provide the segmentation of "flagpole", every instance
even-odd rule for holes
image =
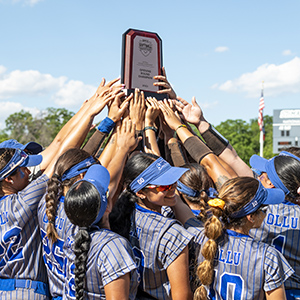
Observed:
[[[262,129],[260,131],[260,136],[259,140],[260,146],[260,156],[263,157],[263,153],[264,137],[264,133]],[[261,118],[262,118],[261,123],[262,125],[260,126],[263,126],[263,109],[261,109]],[[263,93],[264,85],[263,87],[264,81],[262,81],[262,96],[263,98]]]

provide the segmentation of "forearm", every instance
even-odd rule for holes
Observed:
[[[117,135],[115,131],[111,134],[111,135],[108,142],[105,147],[99,158],[99,160],[103,166],[107,167],[112,159],[116,148],[116,139]]]
[[[146,120],[145,125],[144,131],[145,143],[145,152],[154,154],[158,156],[160,156],[160,153],[156,138],[156,136],[157,128],[153,125],[155,125],[154,122],[151,122]]]

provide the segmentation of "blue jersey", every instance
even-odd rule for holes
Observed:
[[[210,299],[241,299],[248,300],[265,299],[265,292],[273,290],[282,285],[286,279],[292,275],[294,271],[282,255],[275,249],[267,244],[255,241],[250,236],[238,233],[230,230],[226,230],[224,235],[218,239],[218,248],[215,259],[214,268],[214,279],[209,289],[207,289]],[[204,234],[203,224],[195,218],[186,221],[185,227],[197,236],[195,239],[198,244],[198,259],[197,264],[201,263],[204,259],[201,253],[202,248],[208,239]]]
[[[0,209],[1,213],[0,220],[1,224],[0,229],[1,240],[0,247],[0,298],[13,294],[15,295],[10,297],[22,298],[27,296],[31,286],[36,292],[28,297],[39,299],[39,292],[46,295],[48,291],[47,282],[47,274],[43,263],[41,254],[42,250],[40,233],[38,226],[38,221],[37,206],[46,191],[48,178],[45,174],[38,178],[30,183],[26,188],[16,194],[5,196],[0,199]],[[8,291],[8,279],[13,279],[16,287],[27,288],[22,290]],[[26,278],[28,281],[21,281]]]
[[[251,230],[250,234],[255,240],[262,241],[270,245],[274,246],[277,250],[281,252],[295,271],[293,275],[286,280],[285,285],[286,290],[291,289],[295,289],[300,290],[300,206],[287,201],[282,203],[274,205],[269,205],[266,214],[266,216],[260,228]]]
[[[62,297],[63,293],[64,286],[65,272],[65,259],[63,251],[64,240],[65,238],[64,233],[66,226],[71,224],[66,215],[64,209],[64,198],[65,197],[61,196],[58,201],[56,214],[55,221],[55,227],[58,235],[58,239],[53,245],[46,235],[48,223],[48,219],[46,213],[46,207],[45,196],[41,201],[38,208],[39,216],[39,223],[42,240],[42,252],[43,258],[47,271],[49,282],[50,292],[52,297]]]
[[[88,254],[87,267],[85,282],[85,299],[106,299],[104,288],[104,286],[126,274],[130,273],[131,278],[130,283],[129,299],[135,299],[138,285],[139,285],[140,278],[137,271],[137,267],[131,247],[128,241],[119,235],[107,229],[101,229],[97,227],[95,231],[90,232],[91,242]],[[67,230],[66,235],[68,237],[64,246],[64,250],[66,255],[66,280],[64,294],[64,299],[75,299],[75,278],[74,271],[75,267],[74,262],[75,256],[72,245],[73,245],[75,236],[79,228],[71,224]]]
[[[167,274],[167,268],[180,254],[188,245],[192,238],[192,235],[186,230],[175,220],[167,218],[160,214],[141,207],[136,204],[136,208],[131,218],[130,241],[139,264],[139,269],[141,276],[141,289],[156,299],[171,299],[170,285]]]

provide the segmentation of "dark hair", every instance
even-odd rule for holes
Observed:
[[[132,181],[148,167],[157,159],[160,157],[152,154],[142,153],[138,153],[129,158],[124,168],[123,174],[124,190],[120,195],[109,216],[109,220],[110,224],[112,230],[118,233],[128,239],[129,235],[131,220],[131,215],[133,211],[138,198],[135,193],[131,190],[129,186]]]
[[[72,185],[66,195],[64,203],[64,208],[67,216],[73,225],[79,226],[79,229],[74,239],[73,250],[76,256],[74,261],[75,267],[74,271],[75,277],[75,291],[77,300],[84,299],[84,288],[86,272],[86,264],[91,240],[88,229],[95,220],[100,209],[101,203],[100,195],[95,187],[90,182],[84,181],[79,181]]]
[[[213,187],[213,183],[206,170],[204,167],[196,163],[190,163],[192,164],[187,164],[182,167],[190,169],[183,174],[179,180],[185,185],[194,190],[200,192],[200,195],[196,197],[192,197],[181,193],[181,194],[184,199],[188,204],[192,203],[198,205],[200,209],[200,213],[198,217],[202,222],[205,222],[207,218],[207,208],[208,195],[206,191],[208,191],[210,187]]]
[[[241,209],[244,206],[253,198],[258,188],[259,182],[255,179],[251,177],[236,177],[225,182],[221,188],[218,197],[224,201],[225,205],[223,210],[216,208],[212,208],[214,215],[208,219],[205,225],[204,234],[208,237],[208,241],[202,246],[201,253],[205,260],[201,263],[199,265],[197,269],[197,274],[202,285],[196,289],[194,296],[194,300],[202,300],[207,299],[207,291],[203,285],[209,285],[213,282],[214,266],[214,260],[217,250],[217,239],[223,234],[223,228],[238,228],[244,225],[246,218],[244,217],[237,219],[230,218],[230,214]]]
[[[292,147],[288,147],[281,150],[283,150],[288,152],[300,158],[300,147],[290,146]]]
[[[16,149],[8,148],[0,148],[0,170],[2,170],[9,162],[15,153]],[[4,194],[3,190],[2,189],[2,185],[3,185],[5,181],[3,180],[1,181],[0,182],[0,196],[3,196]],[[15,171],[14,172],[9,175],[14,175]]]
[[[55,165],[53,175],[48,182],[48,190],[46,196],[46,214],[49,222],[47,228],[47,236],[53,243],[57,241],[58,236],[55,227],[55,219],[57,208],[58,201],[59,197],[63,194],[64,187],[70,187],[74,182],[78,180],[78,176],[69,179],[62,182],[61,178],[64,173],[72,167],[90,156],[90,154],[85,151],[81,149],[76,148],[72,148],[67,151],[59,157]]]
[[[274,162],[275,169],[278,176],[282,182],[285,186],[290,192],[287,196],[286,194],[286,199],[292,202],[296,202],[297,203],[296,199],[299,198],[299,193],[298,195],[297,191],[300,186],[300,162],[296,159],[292,157],[280,155],[275,157]]]

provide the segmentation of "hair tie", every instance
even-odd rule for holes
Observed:
[[[225,203],[222,199],[218,198],[213,198],[215,199],[212,199],[207,202],[209,206],[213,207],[217,207],[221,209],[222,210],[224,209]]]
[[[79,231],[80,230],[88,231],[88,227],[79,227]]]
[[[54,225],[55,223],[55,221],[51,220],[48,221],[49,223]]]
[[[52,176],[52,178],[56,178],[60,183],[61,181],[60,176],[58,174],[54,173]]]

